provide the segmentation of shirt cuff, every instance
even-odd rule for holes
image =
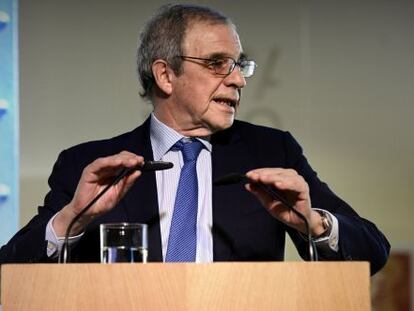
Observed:
[[[57,258],[62,248],[65,238],[66,237],[57,237],[52,224],[57,214],[57,212],[49,221],[46,227],[45,240],[46,238],[47,244],[47,256],[52,259],[53,259]],[[83,235],[83,231],[81,234],[71,237],[69,237],[68,242],[69,245],[76,244],[74,243],[78,242]]]
[[[315,208],[314,210],[316,210],[321,213],[325,214],[325,216],[329,218],[330,222],[332,225],[332,227],[329,235],[320,237],[314,240],[315,243],[318,249],[320,249],[324,251],[331,251],[338,252],[339,248],[339,229],[338,220],[334,215],[329,212],[325,210]]]

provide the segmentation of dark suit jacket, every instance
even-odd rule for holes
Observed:
[[[213,180],[228,173],[234,172],[243,173],[255,168],[264,167],[293,168],[308,181],[313,207],[328,210],[338,218],[340,238],[339,245],[340,250],[336,256],[320,254],[321,259],[348,260],[367,260],[371,262],[371,269],[373,273],[385,264],[389,251],[389,245],[386,239],[374,224],[358,216],[354,210],[331,191],[326,184],[319,180],[302,153],[302,149],[289,133],[250,124],[245,122],[235,121],[234,125],[227,130],[214,134],[211,139],[213,147],[212,156]],[[214,261],[271,261],[284,259],[285,233],[289,233],[302,257],[307,259],[307,242],[294,230],[281,223],[268,214],[258,201],[239,184],[224,186],[213,186],[213,241]],[[0,262],[47,262],[45,235],[45,227],[50,218],[71,200],[84,167],[97,158],[115,154],[125,150],[141,155],[148,160],[153,158],[149,134],[150,118],[144,124],[132,131],[111,139],[85,143],[66,150],[60,154],[49,179],[50,191],[45,198],[44,206],[39,207],[38,214],[5,245],[0,249]],[[140,222],[149,224],[149,261],[162,261],[161,243],[155,173],[145,172],[115,208],[89,225],[80,241],[72,250],[72,260],[82,262],[99,261],[99,224],[106,222]]]

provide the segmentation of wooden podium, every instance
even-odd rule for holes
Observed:
[[[2,265],[1,270],[1,300],[3,311],[24,310],[114,310],[118,311],[131,310],[197,310],[308,310],[370,310],[369,275],[369,264],[365,262],[320,262],[316,263],[294,262],[260,263],[171,264],[156,263],[144,264],[23,264]]]

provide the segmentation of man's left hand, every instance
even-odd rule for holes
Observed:
[[[321,216],[319,213],[312,209],[308,185],[304,178],[293,169],[273,168],[260,168],[248,172],[246,175],[253,183],[248,183],[245,188],[255,195],[272,216],[289,226],[294,228],[303,233],[306,233],[306,227],[304,221],[300,218],[290,209],[281,202],[253,184],[260,183],[275,189],[284,196],[288,203],[307,219],[312,236],[320,236],[324,231]]]

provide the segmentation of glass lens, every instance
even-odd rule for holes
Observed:
[[[213,64],[212,64],[216,74],[220,74],[225,75],[229,74],[234,69],[235,63],[233,59],[229,58],[225,58],[221,59],[215,60]]]
[[[254,61],[243,61],[240,66],[242,75],[246,78],[253,76],[253,75],[255,71],[256,65]]]

